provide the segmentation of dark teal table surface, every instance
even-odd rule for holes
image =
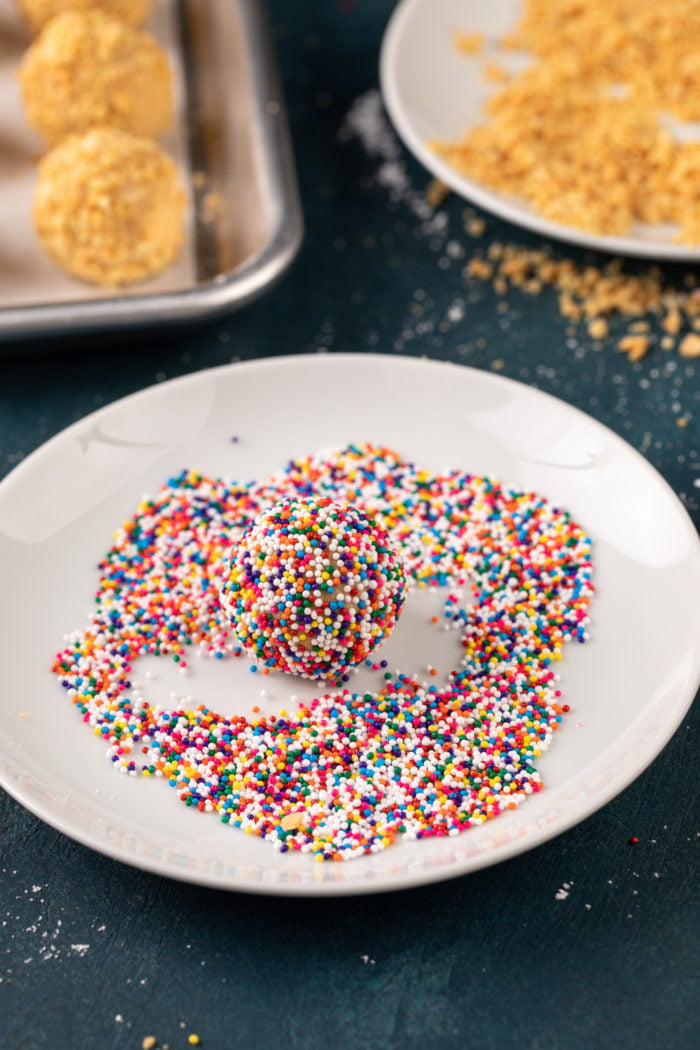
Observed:
[[[1,868],[0,935],[0,1046],[10,1048],[139,1048],[149,1035],[177,1050],[196,1032],[204,1050],[302,1048],[351,1050],[584,1049],[690,1050],[700,1045],[697,866],[697,703],[662,754],[625,792],[581,825],[528,854],[477,874],[413,891],[344,900],[268,899],[207,890],[142,873],[79,846],[31,816],[6,795],[0,801]],[[477,244],[463,230],[464,201],[447,199],[437,222],[417,213],[429,176],[397,145],[377,99],[377,60],[381,35],[393,5],[389,0],[275,0],[270,4],[291,118],[307,231],[299,259],[277,288],[246,310],[184,331],[20,346],[0,363],[0,472],[4,474],[47,438],[101,405],[167,378],[231,361],[302,352],[379,351],[459,361],[537,386],[592,414],[640,450],[679,495],[697,525],[700,519],[699,364],[656,348],[635,365],[615,348],[624,323],[613,319],[610,336],[597,351],[583,328],[561,318],[551,290],[533,298],[511,289],[501,304],[489,286],[464,278],[464,261],[476,248],[497,240],[537,245],[537,239],[490,218],[485,236]],[[680,288],[688,268],[668,267],[663,275]],[[553,246],[578,261],[605,259]]]

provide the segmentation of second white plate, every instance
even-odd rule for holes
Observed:
[[[381,88],[386,106],[400,137],[423,165],[455,192],[495,215],[550,238],[616,254],[682,261],[699,261],[700,249],[674,243],[672,228],[636,225],[626,237],[599,236],[543,219],[523,201],[493,190],[459,173],[430,149],[429,142],[438,139],[457,141],[472,127],[483,120],[483,106],[490,92],[480,76],[480,64],[459,54],[455,46],[455,34],[460,31],[482,33],[486,42],[485,56],[502,61],[494,45],[499,38],[516,27],[521,0],[491,0],[487,3],[466,3],[462,0],[402,0],[393,14],[383,41],[380,65]]]

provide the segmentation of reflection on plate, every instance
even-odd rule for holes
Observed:
[[[74,425],[26,460],[0,486],[0,561],[6,591],[15,597],[0,613],[5,687],[0,712],[0,781],[23,805],[71,837],[129,864],[196,883],[265,893],[320,895],[388,890],[452,877],[511,857],[567,829],[609,800],[641,772],[669,739],[691,701],[700,673],[699,544],[693,527],[671,490],[638,454],[608,430],[563,403],[517,383],[459,366],[372,355],[315,355],[233,365],[166,383],[113,405]],[[109,545],[113,531],[145,493],[154,493],[168,475],[187,467],[244,481],[266,476],[295,456],[360,440],[391,446],[435,472],[450,466],[492,476],[523,490],[534,490],[571,511],[594,539],[597,588],[590,643],[566,650],[561,668],[570,713],[539,765],[546,789],[516,809],[455,838],[400,843],[381,853],[342,864],[319,864],[307,855],[277,854],[269,845],[183,807],[159,782],[118,775],[57,689],[49,664],[66,631],[85,626],[97,578],[96,563]],[[206,661],[195,667],[186,687],[194,699],[226,712],[238,701],[247,711],[259,698],[259,682],[234,662]],[[183,687],[169,663],[153,659],[147,665],[156,703]],[[300,414],[301,401],[315,406]]]
[[[521,5],[520,0],[501,0],[465,5],[463,0],[401,0],[393,15],[383,42],[380,69],[383,98],[391,118],[404,143],[433,175],[464,197],[488,211],[515,224],[554,239],[612,253],[661,259],[698,261],[700,248],[674,243],[672,228],[635,225],[627,236],[601,236],[554,223],[536,214],[526,202],[493,190],[456,171],[427,145],[433,140],[457,141],[472,127],[483,120],[483,104],[492,92],[482,80],[479,64],[465,59],[454,45],[456,31],[483,33],[485,41],[494,42],[516,26]],[[487,57],[496,57],[495,48],[492,56],[487,45]]]

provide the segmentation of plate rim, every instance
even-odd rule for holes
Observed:
[[[611,778],[599,792],[582,807],[554,822],[529,833],[526,839],[517,838],[491,852],[478,854],[478,864],[471,858],[415,874],[388,876],[346,882],[319,882],[313,885],[268,884],[238,876],[234,879],[224,875],[174,870],[166,863],[139,855],[117,844],[98,841],[86,831],[74,827],[59,813],[47,812],[34,798],[6,775],[6,767],[17,761],[7,753],[5,732],[0,733],[0,786],[21,805],[42,821],[78,843],[103,855],[138,869],[191,884],[229,891],[286,897],[353,896],[403,890],[465,876],[518,856],[540,846],[587,819],[618,795],[644,772],[670,741],[690,708],[700,683],[700,642],[695,657],[695,685],[691,677],[674,704],[674,717],[665,724],[663,733],[654,737],[635,761]],[[335,351],[329,354],[290,354],[259,358],[202,369],[149,385],[104,405],[65,427],[11,469],[0,482],[0,501],[4,498],[6,489],[19,482],[48,448],[128,402],[138,403],[159,395],[162,390],[201,381],[212,375],[275,369],[279,363],[289,366],[303,360],[321,368],[333,367],[333,362],[363,364],[369,360],[384,365],[395,362],[417,369],[460,369],[488,385],[514,387],[559,406],[579,417],[641,463],[653,482],[661,484],[672,498],[674,509],[694,545],[690,551],[700,569],[700,539],[690,516],[670,484],[644,456],[611,428],[565,400],[529,384],[457,362],[392,354]],[[631,722],[615,743],[624,738],[635,722]]]
[[[586,249],[599,251],[609,254],[680,263],[700,263],[700,246],[694,248],[680,244],[647,242],[629,237],[597,235],[548,220],[511,203],[498,193],[460,173],[434,153],[415,130],[406,112],[395,73],[397,57],[401,47],[401,37],[415,10],[429,0],[400,0],[389,20],[382,41],[379,60],[379,75],[381,94],[390,119],[403,143],[418,161],[434,176],[450,187],[455,193],[486,211],[516,226],[545,237]]]

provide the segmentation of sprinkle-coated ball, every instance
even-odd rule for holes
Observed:
[[[402,562],[386,531],[365,513],[345,503],[325,497],[281,500],[256,518],[234,550],[222,580],[220,598],[242,645],[264,666],[314,679],[328,679],[362,662],[392,631],[405,600],[406,582]]]

